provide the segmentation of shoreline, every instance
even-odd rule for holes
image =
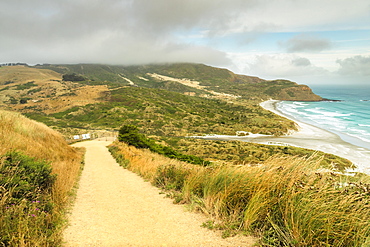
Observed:
[[[286,115],[279,111],[276,107],[277,100],[269,100],[259,103],[261,107],[276,114],[294,121],[298,125],[299,130],[293,132],[288,135],[278,137],[265,135],[253,136],[250,137],[246,136],[241,137],[237,136],[215,136],[201,137],[205,139],[230,140],[236,140],[261,144],[276,145],[287,145],[325,152],[326,153],[333,154],[350,160],[357,168],[352,171],[357,172],[365,173],[370,175],[370,150],[347,142],[341,139],[339,135],[309,124],[303,122]]]
[[[284,114],[276,108],[276,104],[280,101],[270,100],[261,103],[260,106],[267,110],[268,110],[293,121],[299,126],[299,130],[294,132],[290,135],[279,137],[278,138],[284,142],[295,145],[299,147],[316,150],[336,155],[348,159],[358,167],[355,170],[363,173],[370,174],[370,165],[366,164],[370,161],[370,150],[350,143],[345,141],[338,135],[327,130],[305,123]]]

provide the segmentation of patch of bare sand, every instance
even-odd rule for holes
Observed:
[[[174,205],[171,200],[161,195],[159,190],[135,174],[119,166],[112,157],[106,147],[110,143],[103,141],[90,141],[75,144],[75,146],[86,146],[85,167],[80,182],[76,200],[70,218],[70,226],[65,230],[64,235],[65,246],[188,246],[253,246],[254,240],[250,237],[239,236],[232,238],[222,239],[219,233],[201,227],[200,225],[207,220],[204,216],[186,211],[183,205]]]

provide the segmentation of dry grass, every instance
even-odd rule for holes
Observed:
[[[107,92],[108,90],[107,86],[103,85],[95,86],[86,86],[76,85],[76,83],[68,82],[62,84],[59,82],[48,82],[42,87],[42,91],[31,96],[33,98],[40,101],[35,102],[29,101],[26,104],[8,105],[17,111],[26,112],[33,112],[34,108],[47,114],[51,114],[64,111],[77,106],[84,106],[89,104],[93,104],[100,103],[103,93]],[[56,92],[56,96],[52,95]],[[71,93],[72,95],[67,95]]]
[[[23,83],[29,82],[27,81],[43,82],[51,80],[61,80],[61,76],[59,73],[49,70],[41,70],[39,69],[22,66],[6,66],[4,67],[0,67],[0,81],[12,81],[16,84]]]
[[[53,196],[58,203],[64,203],[67,197],[67,193],[73,187],[80,170],[81,152],[69,146],[63,137],[57,132],[51,129],[45,125],[29,119],[18,113],[4,111],[0,111],[0,154],[5,154],[5,152],[12,150],[17,150],[21,151],[25,154],[35,158],[51,162],[53,173],[57,174],[58,178],[53,189]]]
[[[4,155],[10,151],[19,151],[28,156],[36,158],[38,160],[43,160],[51,164],[52,169],[52,173],[56,174],[57,178],[51,189],[51,200],[53,207],[52,215],[48,215],[46,221],[44,216],[44,222],[52,224],[61,224],[60,220],[65,206],[68,201],[69,195],[78,177],[80,171],[83,152],[75,149],[69,146],[60,134],[52,130],[43,124],[33,121],[17,113],[5,111],[0,111],[0,155]],[[13,210],[18,217],[13,219],[11,223],[19,226],[17,231],[17,235],[12,236],[11,246],[42,246],[51,241],[46,236],[42,236],[42,228],[49,228],[28,215],[24,215],[25,209],[30,210],[30,202],[25,201],[9,209],[9,205],[5,203],[13,191],[3,191],[0,184],[1,199],[0,197],[0,207],[8,210]],[[51,235],[56,243],[61,233],[59,228],[59,232],[52,233],[48,233],[49,238]],[[7,219],[0,217],[2,225],[5,224]]]
[[[7,107],[19,112],[26,112],[41,111],[47,114],[50,114],[64,111],[76,106],[84,106],[90,104],[95,104],[101,102],[100,99],[104,93],[108,91],[108,87],[105,85],[91,86],[84,86],[80,84],[72,82],[66,82],[62,81],[62,75],[52,70],[33,68],[22,66],[9,66],[5,67],[0,67],[0,82],[13,82],[6,85],[0,85],[0,90],[4,90],[0,101],[7,102]],[[41,91],[29,93],[30,89],[21,90],[17,90],[15,86],[24,84],[32,81],[36,85],[33,89],[38,89]],[[32,99],[23,104],[9,104],[9,97],[12,97],[19,102],[22,97]]]
[[[142,150],[136,148],[122,143],[117,144],[119,145],[112,145],[110,146],[116,148],[116,153],[122,155],[122,162],[129,161],[122,165],[127,168],[143,177],[149,181],[153,183],[155,181],[156,175],[157,170],[164,165],[170,165],[183,168],[190,169],[197,169],[201,167],[191,165],[187,163],[165,157],[165,156],[153,153],[146,149]]]
[[[263,246],[368,246],[370,242],[370,184],[367,175],[360,178],[346,176],[328,172],[318,172],[320,160],[291,157],[287,158],[273,157],[260,166],[236,166],[202,167],[186,164],[168,159],[151,153],[146,150],[138,150],[121,143],[113,145],[117,155],[127,168],[143,176],[154,184],[165,189],[171,189],[176,201],[188,203],[194,208],[209,215],[213,219],[206,224],[206,227],[224,229],[226,236],[241,232],[258,235]]]

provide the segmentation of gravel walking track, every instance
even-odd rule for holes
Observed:
[[[157,189],[137,175],[119,166],[110,154],[106,147],[110,142],[97,140],[73,144],[78,147],[86,147],[85,164],[80,180],[75,203],[69,217],[69,225],[64,232],[64,246],[68,247],[87,246],[102,246],[106,247],[113,246],[195,246],[252,246],[254,241],[251,237],[240,236],[222,239],[220,233],[201,227],[202,223],[206,221],[206,217],[200,214],[188,212],[183,205],[174,205],[171,199],[167,198]]]

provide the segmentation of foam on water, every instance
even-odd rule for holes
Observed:
[[[283,113],[296,119],[325,129],[335,133],[342,137],[342,139],[353,144],[370,149],[370,100],[370,87],[355,87],[320,88],[314,88],[315,93],[325,98],[338,100],[342,101],[304,102],[280,102],[276,107]]]

